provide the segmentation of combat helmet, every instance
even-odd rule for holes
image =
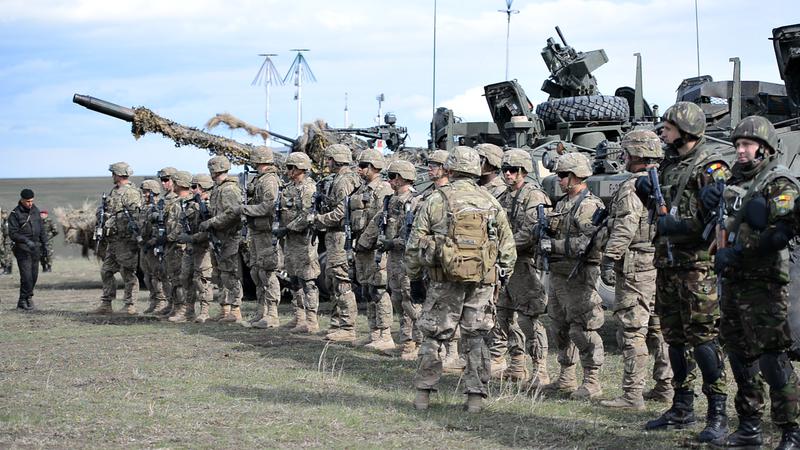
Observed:
[[[623,138],[621,144],[624,150],[630,155],[645,158],[660,159],[664,157],[662,142],[654,132],[650,130],[634,130],[627,133]]]
[[[178,171],[172,176],[172,180],[174,185],[186,188],[190,188],[192,183],[192,174],[187,171]]]
[[[700,107],[696,104],[691,102],[682,101],[676,103],[666,110],[661,120],[672,123],[679,129],[685,133],[698,138],[704,134],[706,127],[706,116]]]
[[[214,183],[211,177],[207,174],[195,174],[192,178],[191,185],[199,185],[203,190],[207,190],[212,188]]]
[[[428,155],[426,160],[426,164],[431,163],[437,163],[443,165],[445,164],[448,158],[449,154],[447,151],[441,150],[436,150]]]
[[[358,159],[358,163],[368,163],[377,169],[383,169],[385,165],[385,161],[383,156],[379,150],[373,149],[365,149],[359,154]]]
[[[561,155],[555,163],[554,172],[572,172],[576,177],[584,179],[587,178],[593,174],[588,157],[582,153],[576,152],[572,152]]]
[[[492,166],[500,169],[504,153],[502,148],[494,144],[488,143],[482,143],[475,146],[475,150],[478,152],[479,156],[485,158],[487,163]]]
[[[412,182],[416,180],[416,169],[412,163],[408,161],[402,160],[394,160],[389,164],[386,172],[390,174],[394,173],[398,174],[402,179]]]
[[[231,163],[229,159],[224,156],[218,155],[213,157],[209,160],[207,165],[210,173],[214,173],[225,172],[229,171],[231,167]]]
[[[147,190],[155,194],[160,194],[161,189],[161,185],[157,180],[151,179],[147,179],[142,182],[140,186],[142,190]]]
[[[288,155],[285,162],[285,166],[293,166],[299,169],[306,170],[311,170],[311,159],[306,153],[302,152],[293,152]]]
[[[273,151],[269,148],[264,146],[260,146],[255,148],[250,152],[249,159],[250,163],[255,164],[273,164],[274,162]]]
[[[502,168],[509,167],[521,167],[528,173],[533,172],[532,159],[529,153],[523,149],[513,148],[504,153],[501,166]]]
[[[450,153],[447,160],[444,165],[445,169],[466,174],[477,176],[481,176],[481,167],[480,158],[476,150],[470,147],[464,146],[456,146]]]
[[[128,163],[124,162],[119,162],[109,165],[109,171],[114,175],[128,177],[133,175],[133,171]]]
[[[157,177],[160,178],[168,178],[175,174],[178,170],[174,167],[169,166],[163,168],[157,172]]]
[[[770,148],[773,151],[777,150],[778,142],[777,134],[773,124],[763,117],[759,116],[748,116],[740,121],[735,128],[731,136],[732,140],[735,144],[736,140],[740,138],[745,138],[755,140]]]
[[[348,146],[341,144],[333,144],[325,148],[324,152],[325,158],[331,158],[334,162],[342,164],[348,164],[352,162],[352,153]]]

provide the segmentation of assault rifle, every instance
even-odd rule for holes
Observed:
[[[322,195],[318,189],[313,193],[312,202],[311,214],[315,217],[319,213],[321,209]],[[313,223],[308,223],[308,231],[311,235],[311,239],[310,241],[312,246],[316,244],[318,236],[318,232],[314,229]]]
[[[213,228],[208,228],[207,233],[214,255],[218,258],[221,256],[222,248],[222,243]],[[196,193],[192,199],[198,204],[201,222],[210,219],[210,213],[206,204],[199,193]]]
[[[352,261],[353,259],[352,236],[351,223],[351,215],[350,208],[351,202],[351,198],[349,195],[344,198],[344,229],[345,237],[344,248],[347,254],[348,261]]]
[[[547,237],[547,231],[549,228],[549,220],[545,213],[545,205],[540,203],[537,207],[537,242],[540,242]],[[549,253],[541,249],[541,246],[537,246],[537,252],[536,259],[541,261],[543,272],[549,272],[549,261],[550,257]]]
[[[248,205],[248,177],[250,170],[247,164],[245,164],[243,173],[240,176],[240,180],[242,191],[242,205]],[[243,214],[240,219],[241,221],[241,234],[242,238],[246,238],[248,233],[246,216]]]
[[[142,244],[143,240],[140,229],[138,225],[127,207],[123,205],[123,211],[127,219],[128,223],[128,229],[134,236],[137,244]]]
[[[715,232],[715,238],[709,247],[709,253],[713,255],[720,250],[727,247],[730,242],[730,236],[725,223],[727,216],[726,206],[723,195],[720,195],[720,199],[716,210],[712,215],[711,220],[704,231],[703,238],[707,239],[710,233],[710,230],[713,225]],[[722,274],[717,272],[717,295],[721,300],[722,292]],[[724,192],[725,181],[720,180],[716,183],[721,187],[720,192]]]
[[[156,243],[153,249],[155,255],[158,259],[160,264],[163,264],[165,250],[164,248],[166,240],[166,228],[164,216],[164,200],[163,198],[158,201],[156,208],[157,214],[157,224]]]
[[[104,236],[104,230],[106,219],[106,208],[107,194],[104,192],[101,197],[101,203],[98,208],[94,235],[95,239],[95,252],[97,255],[102,240]]]
[[[278,240],[276,236],[277,231],[280,229],[281,212],[282,202],[282,191],[279,187],[275,200],[274,205],[274,214],[272,226],[272,243],[273,247],[276,247],[278,243]]]
[[[382,261],[382,257],[385,250],[383,250],[383,241],[386,236],[386,231],[388,220],[388,214],[389,204],[392,196],[387,195],[383,199],[383,206],[380,220],[379,229],[378,243],[379,247],[375,251],[374,259],[376,264],[379,268]]]
[[[596,209],[592,217],[592,223],[595,228],[586,247],[578,256],[578,260],[568,276],[568,280],[570,280],[575,276],[583,269],[586,260],[589,254],[593,249],[595,245],[597,236],[604,226],[608,218],[609,213],[608,209]]]
[[[414,218],[415,218],[414,212],[407,203],[406,208],[407,208],[405,216],[405,228],[406,233],[405,238],[406,242],[407,242],[413,227]]]
[[[654,207],[650,211],[649,223],[652,224],[656,219],[656,217],[662,217],[669,214],[666,203],[661,190],[658,177],[658,173],[655,166],[647,169],[649,178],[653,191],[652,196],[654,203]],[[672,246],[667,236],[666,241],[667,260],[671,266],[673,262]]]

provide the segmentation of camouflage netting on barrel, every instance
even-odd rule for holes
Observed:
[[[62,227],[64,238],[66,243],[80,245],[82,249],[81,254],[84,258],[89,256],[89,250],[95,250],[95,242],[94,237],[96,218],[96,207],[86,201],[80,209],[58,207],[53,210],[58,222]],[[101,244],[97,257],[102,258],[105,249]]]
[[[337,133],[330,131],[330,128],[324,120],[319,119],[310,123],[303,124],[303,135],[299,137],[292,151],[301,151],[308,154],[317,167],[324,168],[324,149],[329,146],[335,144],[343,144],[349,146],[353,154],[353,160],[356,160],[361,151],[369,147],[366,142],[350,134]]]

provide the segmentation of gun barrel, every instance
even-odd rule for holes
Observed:
[[[558,35],[564,46],[567,46],[567,44],[563,35],[561,31],[559,26],[556,26],[555,29]]]
[[[134,109],[121,106],[110,102],[86,95],[74,94],[73,98],[73,102],[86,108],[104,114],[129,122],[133,122],[134,118]]]

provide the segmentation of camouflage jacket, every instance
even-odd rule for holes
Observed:
[[[568,274],[574,266],[579,256],[586,248],[596,228],[592,223],[592,217],[597,209],[603,208],[602,200],[593,194],[586,188],[573,198],[565,195],[557,202],[549,216],[550,224],[550,234],[552,238],[551,271]],[[585,261],[590,264],[599,264],[600,253],[595,246],[594,251],[590,252]]]
[[[104,235],[112,239],[123,240],[136,240],[131,224],[134,223],[138,229],[137,219],[143,203],[142,195],[140,190],[130,183],[114,186],[106,200],[106,210],[107,218],[104,225]]]
[[[186,229],[188,216],[187,211],[187,207],[192,201],[192,196],[187,194],[184,198],[177,196],[165,206],[166,226],[166,238],[169,244],[176,244],[181,234],[192,234]]]
[[[619,186],[610,202],[608,218],[606,222],[607,233],[603,243],[597,242],[596,247],[604,248],[603,255],[615,261],[629,262],[630,258],[642,259],[640,263],[634,264],[642,267],[632,267],[635,271],[654,270],[653,261],[654,246],[652,242],[655,235],[655,221],[651,225],[649,210],[636,193],[635,184],[637,179],[649,176],[645,170],[633,174]],[[632,251],[649,255],[640,258],[636,256],[626,257]]]
[[[252,182],[252,191],[251,195],[248,199],[248,205],[243,208],[243,213],[247,220],[247,226],[250,231],[254,233],[271,233],[273,220],[275,215],[275,201],[281,190],[281,181],[274,171],[260,173]]]
[[[352,195],[363,182],[359,176],[348,167],[345,167],[333,177],[330,183],[323,183],[327,190],[321,192],[323,199],[321,214],[316,217],[316,222],[326,228],[341,231],[343,227],[345,198]]]
[[[308,220],[309,214],[313,206],[314,196],[316,192],[316,184],[310,178],[306,177],[299,185],[292,182],[288,183],[284,188],[282,194],[280,221],[280,226],[294,233],[307,233],[310,224]]]
[[[235,178],[229,177],[215,186],[211,193],[209,201],[209,212],[212,217],[209,221],[209,225],[216,231],[220,238],[224,236],[229,237],[239,234],[241,227],[241,216],[234,213],[234,209],[241,204],[242,198],[242,192],[238,182]]]
[[[388,207],[386,211],[386,224],[383,239],[387,239],[392,241],[392,249],[390,253],[397,255],[402,255],[405,249],[406,237],[408,233],[407,220],[415,207],[419,198],[412,189],[402,195],[394,194],[389,197]],[[374,240],[376,243],[381,237],[381,229],[384,212],[382,207],[375,216],[371,220],[359,241],[359,246],[364,246],[366,251],[366,246]]]
[[[45,232],[47,237],[47,241],[50,242],[53,238],[59,234],[58,230],[55,224],[51,218],[49,217],[43,219],[43,227],[45,228]]]
[[[486,184],[480,186],[489,191],[494,197],[499,199],[508,189],[508,187],[504,181],[502,176],[498,174],[493,180]]]
[[[552,205],[548,196],[536,183],[526,182],[520,189],[515,191],[510,189],[506,190],[498,199],[500,203],[505,209],[512,229],[517,250],[519,256],[524,255],[530,257],[534,255],[538,239],[535,228],[538,222],[538,215],[537,208],[539,204]]]
[[[378,232],[364,233],[369,223],[382,213],[384,198],[393,194],[393,190],[389,184],[379,176],[370,182],[362,185],[351,195],[350,203],[351,213],[351,227],[356,244],[355,251],[369,251],[374,249],[377,242]]]
[[[457,191],[464,193],[486,191],[476,185],[473,180],[463,179],[456,179],[449,184],[434,191],[416,214],[406,247],[405,261],[407,274],[411,280],[419,279],[426,264],[421,253],[430,251],[433,245],[433,253],[437,253],[436,242],[443,237],[447,237],[449,233],[449,221],[445,196],[442,190]],[[517,257],[514,237],[504,208],[493,196],[484,194],[476,197],[471,201],[476,206],[494,211],[494,229],[497,241],[497,266],[509,276],[512,274]],[[434,267],[428,266],[429,271]]]

